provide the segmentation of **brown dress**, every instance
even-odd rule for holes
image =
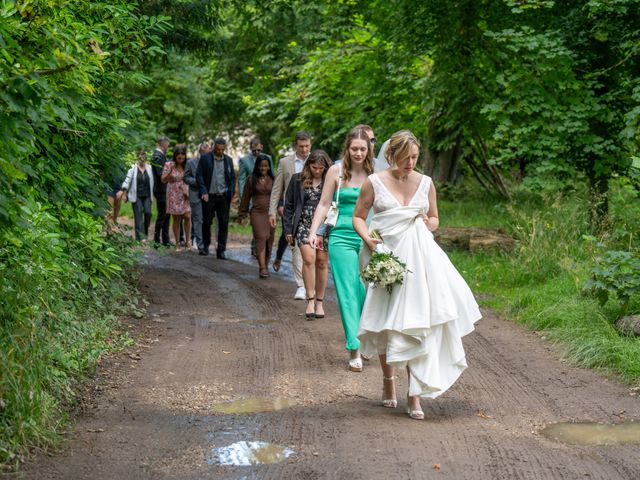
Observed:
[[[264,182],[259,181],[254,185],[255,180],[253,176],[247,177],[239,209],[240,216],[246,216],[251,202],[250,219],[254,238],[256,242],[256,255],[260,256],[264,251],[267,264],[269,262],[274,241],[274,233],[275,229],[270,226],[269,221],[269,205],[273,181],[269,176],[265,177]]]

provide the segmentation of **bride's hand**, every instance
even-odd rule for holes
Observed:
[[[363,239],[363,240],[367,246],[372,252],[375,251],[377,245],[383,243],[381,240],[373,238],[369,236],[367,238]]]
[[[438,229],[439,225],[439,221],[438,217],[430,217],[426,214],[421,214],[419,216],[429,231],[433,232]]]

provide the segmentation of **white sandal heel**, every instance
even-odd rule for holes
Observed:
[[[353,372],[362,372],[363,368],[362,360],[358,357],[359,358],[350,359],[349,362],[349,370]]]
[[[384,398],[385,394],[384,385],[383,386],[383,393],[382,406],[386,408],[396,408],[397,406],[397,401],[394,397],[394,399],[388,399]],[[387,377],[383,376],[383,382],[386,381],[393,381],[395,380],[395,376]]]
[[[407,395],[407,413],[410,418],[416,420],[424,420],[425,417],[423,412],[422,409],[411,410],[410,404],[409,400],[411,396]]]

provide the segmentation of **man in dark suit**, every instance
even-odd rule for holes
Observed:
[[[201,156],[196,175],[200,194],[202,200],[203,220],[203,235],[204,255],[208,254],[211,241],[211,227],[213,218],[217,216],[217,242],[216,253],[218,259],[226,259],[225,253],[228,234],[228,229],[230,205],[235,192],[236,177],[231,157],[225,154],[226,144],[225,139],[219,137],[215,139],[213,151]]]
[[[170,246],[169,234],[170,216],[166,214],[166,186],[161,180],[162,171],[166,160],[166,154],[170,141],[167,137],[160,137],[157,142],[157,146],[153,154],[151,164],[153,174],[154,184],[153,193],[156,201],[157,215],[154,234],[154,241],[157,246],[161,240],[163,245]]]

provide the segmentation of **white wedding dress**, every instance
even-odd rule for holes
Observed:
[[[408,266],[403,284],[394,286],[390,295],[385,288],[368,288],[358,331],[362,353],[366,355],[386,354],[387,363],[400,367],[409,366],[409,395],[434,398],[445,392],[458,378],[467,365],[461,338],[471,332],[481,316],[478,306],[467,284],[435,241],[420,215],[427,212],[429,207],[428,197],[431,181],[429,177],[423,176],[419,186],[408,206],[403,206],[387,189],[376,173],[369,177],[374,189],[374,214],[368,229],[379,231],[386,246]],[[370,250],[363,244],[360,254],[360,268],[364,269],[370,258]]]

